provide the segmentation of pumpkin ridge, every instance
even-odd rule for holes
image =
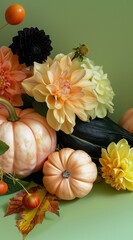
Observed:
[[[65,164],[63,164],[60,151],[58,152],[60,160],[62,166],[66,171],[66,166],[63,165]]]
[[[73,194],[74,196],[75,194],[70,183],[69,177],[67,180],[68,180],[69,184],[69,186]]]
[[[56,192],[60,192],[60,189],[59,189],[62,182],[64,180],[69,182],[69,180],[68,179],[64,179],[63,176],[59,183],[56,189],[55,193],[56,195]],[[69,185],[70,187],[70,182]],[[71,189],[71,187],[69,188]],[[71,191],[72,191],[73,190],[71,190]]]
[[[82,178],[82,180],[78,178],[74,177],[70,175],[70,178],[80,182],[89,183],[94,183],[92,182],[89,180],[90,181],[84,180]]]
[[[87,165],[92,163],[92,161],[90,162],[76,166],[75,165],[72,169],[72,171],[83,166]]]
[[[60,179],[60,183],[59,181],[57,188],[56,186],[55,194],[56,196],[56,193],[58,190],[60,186],[63,179],[61,181]]]
[[[5,122],[6,124],[8,122],[6,118],[5,121],[0,124],[0,128]],[[0,165],[1,167],[1,163],[0,161]]]
[[[13,174],[15,174],[15,139],[14,128],[14,124],[16,123],[11,122],[13,135],[13,153],[14,153],[13,157],[13,161],[12,170]]]
[[[37,167],[38,159],[38,151],[36,138],[35,134],[31,127],[26,123],[20,119],[20,123],[21,122],[27,126],[31,131],[34,137],[36,145],[36,163],[35,168]],[[35,170],[36,169],[34,169],[34,170]]]
[[[25,117],[25,119],[33,120],[37,122],[38,122],[43,125],[43,126],[47,131],[50,137],[51,141],[51,147],[53,144],[53,140],[51,132],[48,130],[47,125],[43,124],[42,122],[37,119],[36,120],[33,116],[33,118],[29,118]],[[27,115],[28,115],[28,114],[27,113]],[[50,126],[49,125],[49,127],[50,127]]]
[[[76,166],[77,167],[74,166],[71,170],[78,168],[82,166],[88,165],[89,164],[93,162],[91,161],[87,162],[87,163]],[[73,152],[71,153],[69,157],[67,162],[67,166],[66,167],[68,168],[71,155],[75,153],[75,151],[80,151],[80,150],[76,150]],[[81,152],[82,151],[84,150],[81,150]],[[89,157],[89,154],[88,155]]]
[[[6,118],[5,121],[0,124],[0,128],[4,123],[8,122]]]
[[[62,172],[61,169],[56,166],[55,166],[53,162],[51,163],[52,162],[48,159],[50,164],[52,165],[60,171]],[[53,175],[53,174],[52,173],[52,175]]]
[[[75,151],[73,151],[70,155],[67,161],[66,168],[67,168],[66,171],[68,169],[69,161],[70,158]],[[60,151],[59,150],[59,152],[60,152]]]
[[[29,108],[27,109],[22,110],[21,108],[20,111],[21,109],[20,116],[18,117],[22,118],[26,116],[26,115],[30,115],[30,114],[35,112],[35,110],[31,108]],[[30,109],[31,111],[27,113],[27,112],[24,110],[29,110]],[[22,117],[21,115],[22,112]],[[23,113],[24,111],[24,115]]]
[[[61,169],[57,168],[54,164],[49,161],[48,160],[48,165],[49,163],[50,167],[54,167],[56,171],[59,171],[60,171],[60,173],[58,172],[57,174],[55,173],[56,174],[53,173],[49,175],[46,176],[49,176],[58,175],[62,174],[62,173]]]

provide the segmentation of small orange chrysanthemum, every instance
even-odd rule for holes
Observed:
[[[87,121],[87,117],[86,110],[93,109],[96,105],[96,98],[93,92],[95,85],[89,81],[92,75],[91,69],[85,70],[80,68],[79,62],[75,59],[72,61],[69,55],[58,54],[54,60],[48,59],[46,63],[41,64],[35,63],[34,66],[34,76],[28,79],[25,79],[22,84],[27,94],[28,94],[34,97],[36,101],[41,102],[46,102],[48,107],[47,117],[47,121],[51,127],[57,131],[61,129],[63,131],[68,134],[72,132],[75,124],[75,114],[83,121]]]
[[[29,74],[28,70],[27,70],[25,65],[19,64],[18,57],[12,53],[11,49],[5,46],[4,46],[0,48],[0,96],[8,100],[15,106],[21,106],[23,103],[21,98],[21,94],[25,92],[24,91],[21,85],[21,81],[23,81]]]
[[[127,190],[133,191],[133,148],[130,148],[127,141],[125,139],[121,139],[116,145],[114,142],[110,143],[107,149],[107,151],[104,149],[102,149],[102,158],[99,159],[100,162],[102,166],[102,177],[105,178],[106,183],[111,184],[111,186],[116,188],[118,190],[122,189],[124,190],[129,189]]]

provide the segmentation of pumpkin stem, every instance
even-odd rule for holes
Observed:
[[[9,101],[5,99],[0,97],[0,103],[4,105],[8,111],[9,115],[8,119],[6,120],[13,122],[15,122],[19,120],[20,119],[17,115],[15,110],[13,106]]]
[[[70,174],[66,169],[63,173],[62,171],[62,176],[65,178],[69,178]]]

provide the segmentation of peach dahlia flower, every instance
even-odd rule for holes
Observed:
[[[21,85],[21,81],[25,79],[28,75],[29,77],[29,71],[27,70],[25,65],[19,64],[18,57],[19,56],[13,55],[13,54],[10,48],[6,47],[7,46],[2,46],[0,49],[0,97],[2,97],[8,100],[15,106],[19,106],[23,105],[22,99],[21,98],[21,94],[25,92],[24,91]]]
[[[75,58],[72,62],[69,55],[58,54],[53,61],[49,57],[47,62],[42,64],[34,63],[34,75],[30,78],[24,80],[22,84],[27,94],[34,97],[36,101],[41,102],[46,102],[48,109],[47,116],[46,116],[48,124],[57,131],[61,129],[63,131],[68,134],[72,132],[75,125],[75,114],[83,121],[88,121],[86,111],[93,109],[96,105],[96,98],[93,92],[95,85],[89,81],[92,75],[91,70],[80,69],[80,64]]]

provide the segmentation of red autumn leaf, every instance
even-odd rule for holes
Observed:
[[[49,211],[50,212],[59,215],[58,207],[59,203],[60,202],[54,201],[55,199],[56,198],[47,193],[46,189],[44,187],[40,186],[38,186],[30,188],[29,192],[31,193],[35,193],[39,196],[40,200],[40,202],[39,206],[33,209],[26,209],[22,202],[23,198],[24,194],[25,196],[25,191],[21,191],[21,192],[15,195],[17,196],[11,199],[7,210],[5,216],[7,216],[17,212],[18,214],[19,212],[19,217],[17,221],[16,220],[16,224],[19,230],[22,234],[24,239],[28,234],[35,226],[35,225],[40,223],[40,225],[45,217],[45,212]]]

